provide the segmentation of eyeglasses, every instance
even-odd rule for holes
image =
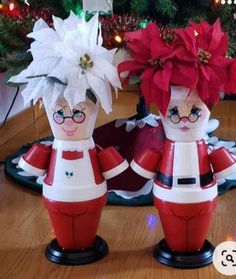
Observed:
[[[180,117],[179,112],[177,107],[175,105],[175,107],[169,110],[170,115],[169,116],[170,119],[172,123],[176,124],[180,123],[181,120],[187,118],[189,122],[194,123],[198,120],[201,114],[201,109],[197,108],[198,107],[193,106],[189,115],[187,116]]]
[[[71,118],[75,123],[79,124],[83,122],[85,122],[84,121],[86,117],[85,113],[79,110],[73,109],[72,112],[72,116],[65,116],[65,112],[64,109],[60,109],[62,110],[57,111],[53,114],[53,118],[56,123],[59,124],[63,124],[68,117],[68,119]]]

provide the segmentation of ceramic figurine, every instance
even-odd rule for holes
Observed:
[[[68,19],[63,20],[54,17],[54,29],[50,28],[41,20],[36,23],[34,31],[28,36],[35,39],[31,46],[31,50],[34,59],[28,68],[17,76],[11,78],[10,82],[26,82],[28,87],[22,92],[26,102],[42,98],[53,134],[55,138],[52,146],[36,144],[19,160],[19,166],[28,173],[38,176],[45,175],[43,186],[43,198],[44,204],[48,211],[56,238],[47,246],[46,255],[48,259],[55,263],[72,265],[89,263],[103,258],[108,252],[108,247],[104,239],[96,235],[102,211],[107,199],[107,187],[106,180],[118,175],[128,167],[127,161],[112,147],[104,149],[94,143],[92,136],[100,104],[106,112],[111,112],[111,91],[110,84],[115,88],[119,87],[119,80],[116,70],[112,65],[114,51],[108,51],[101,46],[102,41],[97,14],[88,22],[71,13]]]
[[[152,23],[145,29],[132,34],[127,34],[128,44],[133,60],[126,61],[119,65],[119,73],[129,71],[129,77],[139,76],[141,80],[141,89],[147,103],[154,102],[159,110],[166,137],[163,153],[148,149],[137,155],[131,163],[131,167],[135,172],[148,179],[154,179],[153,193],[155,206],[159,213],[165,237],[155,248],[154,257],[160,262],[170,266],[182,268],[193,268],[205,266],[211,263],[214,248],[211,243],[205,240],[211,218],[217,203],[217,179],[225,178],[236,172],[236,162],[232,155],[224,148],[210,150],[204,140],[211,108],[220,98],[220,92],[236,92],[235,75],[235,60],[226,58],[227,44],[227,35],[222,32],[219,20],[212,25],[203,21],[199,24],[193,23],[183,29],[159,29],[157,25]]]
[[[231,154],[223,147],[212,151],[208,149],[208,146],[203,139],[205,134],[210,114],[209,110],[199,97],[196,91],[189,92],[189,88],[171,86],[171,99],[165,115],[160,114],[162,122],[167,139],[162,154],[151,150],[147,150],[139,155],[132,161],[131,166],[133,170],[142,176],[150,179],[155,177],[153,190],[154,198],[154,204],[159,213],[165,237],[155,248],[155,257],[163,263],[180,267],[186,266],[191,267],[198,265],[206,265],[212,261],[211,256],[214,249],[210,243],[205,240],[212,214],[216,208],[217,202],[217,186],[216,179],[222,179],[236,172],[236,163]]]

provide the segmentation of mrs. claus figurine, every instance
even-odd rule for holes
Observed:
[[[123,62],[119,67],[120,72],[129,70],[130,75],[135,75],[138,71],[142,71],[141,78],[142,82],[141,86],[142,92],[146,99],[147,103],[154,102],[159,109],[162,122],[167,139],[162,154],[149,149],[136,156],[131,164],[132,169],[142,176],[150,179],[154,178],[153,192],[154,196],[154,203],[159,213],[165,237],[155,248],[154,257],[161,263],[175,267],[190,268],[200,267],[210,264],[212,260],[213,246],[205,239],[211,217],[217,203],[217,179],[225,178],[236,171],[236,163],[234,158],[223,148],[211,151],[204,141],[204,137],[212,105],[220,99],[219,92],[228,90],[236,92],[234,72],[235,60],[225,58],[227,49],[227,37],[221,30],[219,20],[212,26],[203,21],[199,24],[192,23],[188,28],[176,30],[159,30],[155,24],[148,25],[146,29],[133,35],[128,34],[127,39],[132,38],[128,44],[131,50],[134,60]]]
[[[103,258],[108,252],[108,247],[105,241],[96,234],[102,211],[107,199],[107,189],[106,180],[118,175],[127,168],[128,164],[112,146],[104,150],[94,144],[92,135],[100,103],[103,108],[108,114],[111,110],[112,98],[110,84],[117,90],[120,84],[116,68],[112,66],[114,50],[108,51],[102,47],[101,30],[98,21],[98,15],[96,15],[88,22],[71,13],[69,17],[65,20],[53,17],[53,28],[49,28],[47,24],[42,20],[36,22],[33,32],[27,36],[35,40],[31,45],[33,60],[29,67],[18,75],[10,79],[10,83],[27,83],[26,89],[22,92],[26,104],[33,99],[35,103],[38,98],[42,98],[53,134],[55,138],[52,147],[41,144],[36,144],[20,159],[19,166],[28,173],[38,176],[45,175],[43,186],[43,200],[49,214],[56,238],[48,246],[46,252],[47,258],[55,263],[66,264],[86,264]]]

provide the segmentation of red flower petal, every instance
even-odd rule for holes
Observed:
[[[161,89],[161,90],[166,92],[167,91],[169,90],[171,75],[172,77],[172,72],[173,66],[171,62],[167,62],[162,69],[157,70],[153,78],[153,81],[157,87]]]

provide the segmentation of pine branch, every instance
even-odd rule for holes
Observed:
[[[19,73],[24,69],[31,63],[32,59],[31,53],[23,49],[24,50],[20,50],[12,52],[11,54],[7,54],[7,55],[0,58],[0,69],[5,70],[6,72],[6,79],[10,78],[10,77]]]
[[[131,11],[132,12],[136,14],[141,16],[142,15],[148,14],[149,8],[149,2],[145,0],[132,0],[130,5]]]
[[[153,3],[154,1],[153,5],[154,5],[157,12],[160,13],[165,16],[169,17],[171,20],[174,17],[177,11],[177,7],[173,0],[154,0]]]

